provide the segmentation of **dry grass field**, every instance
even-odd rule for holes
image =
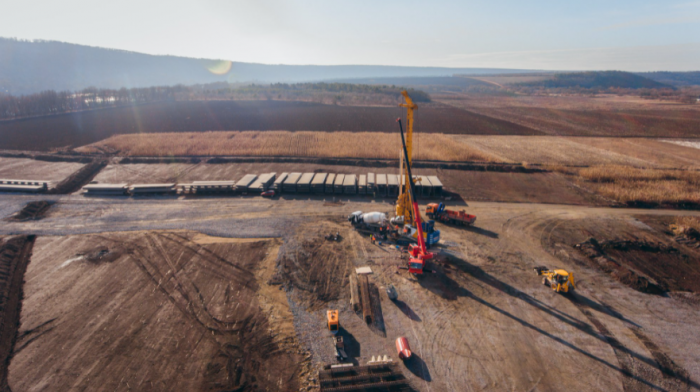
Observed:
[[[414,140],[414,157],[419,160],[464,161],[489,161],[551,165],[627,165],[637,167],[664,168],[677,168],[700,167],[700,156],[695,149],[687,146],[650,139],[638,138],[586,138],[578,137],[453,135],[416,133]],[[335,158],[397,158],[400,147],[400,140],[396,134],[365,132],[358,132],[221,131],[200,133],[162,133],[117,135],[102,141],[76,149],[85,153],[111,152],[124,156],[281,156]]]
[[[677,206],[692,205],[700,205],[700,171],[643,169],[626,166],[606,165],[601,165],[578,170],[577,176],[589,187],[602,196],[627,204],[646,203],[657,205],[673,205]]]
[[[103,141],[80,148],[80,152],[98,152],[106,150],[112,151],[124,156],[283,156],[308,157],[365,158],[398,159],[401,143],[397,134],[365,132],[319,132],[303,131],[299,132],[281,131],[223,131],[219,132],[189,133],[162,133],[117,135]],[[496,161],[495,157],[442,134],[432,134],[414,137],[414,158],[421,160],[467,161]]]
[[[700,151],[690,145],[671,143],[659,140],[640,138],[570,138],[578,143],[596,148],[617,154],[625,155],[629,157],[638,159],[646,162],[646,166],[654,166],[678,168],[681,167],[700,167]]]
[[[623,152],[613,152],[592,146],[580,143],[578,139],[590,139],[588,138],[573,138],[542,136],[521,137],[517,136],[499,137],[485,137],[473,135],[449,135],[455,140],[496,157],[501,161],[518,163],[523,162],[540,164],[583,165],[608,164],[643,166],[650,166],[649,162],[629,156]]]

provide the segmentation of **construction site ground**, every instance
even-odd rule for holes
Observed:
[[[469,171],[446,169],[431,169],[419,168],[414,170],[414,175],[438,176],[446,188],[467,200],[515,202],[530,202],[601,205],[607,202],[589,192],[582,190],[574,185],[564,176],[557,173],[520,173]],[[103,183],[143,183],[204,181],[211,180],[237,180],[250,173],[257,174],[272,172],[319,172],[353,174],[382,173],[393,173],[397,170],[392,167],[373,167],[311,164],[307,163],[228,163],[217,164],[196,163],[142,164],[109,164],[93,180]],[[336,195],[340,199],[347,199],[347,195]],[[295,199],[305,195],[293,195]]]
[[[12,158],[0,157],[0,179],[33,180],[41,180],[46,181],[59,182],[72,174],[82,168],[85,164],[74,162],[53,162],[24,158]]]
[[[340,309],[341,331],[352,363],[365,365],[373,356],[387,356],[398,362],[394,341],[398,336],[407,336],[415,357],[399,366],[418,391],[562,391],[683,391],[700,390],[700,295],[692,291],[695,286],[669,284],[680,277],[653,263],[663,248],[668,268],[683,268],[689,280],[698,279],[700,257],[696,248],[667,234],[661,222],[675,215],[700,215],[694,211],[626,209],[558,204],[449,201],[478,217],[475,227],[465,228],[435,224],[442,232],[437,259],[428,266],[437,272],[417,279],[399,268],[406,254],[386,244],[376,245],[350,228],[344,217],[355,210],[391,212],[392,201],[308,196],[269,200],[256,197],[117,197],[89,198],[78,195],[2,195],[0,199],[0,217],[4,219],[21,210],[29,201],[44,200],[54,202],[40,220],[3,221],[0,232],[4,242],[23,234],[37,234],[24,280],[21,315],[7,380],[13,390],[316,390],[320,367],[336,362],[325,320],[327,309]],[[623,268],[659,283],[665,281],[670,291],[656,294],[645,293],[576,247],[591,238],[614,245],[601,248]],[[369,279],[375,319],[369,326],[350,306],[350,275],[361,265],[373,269]],[[542,285],[532,268],[542,265],[572,270],[578,283],[573,295],[563,296]],[[389,301],[384,288],[393,283],[399,294],[398,301]],[[327,233],[341,233],[340,242],[324,240]]]

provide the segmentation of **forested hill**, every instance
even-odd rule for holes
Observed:
[[[523,86],[554,88],[573,88],[596,89],[621,88],[632,89],[642,89],[673,88],[672,86],[652,80],[634,73],[619,71],[591,71],[587,72],[563,73],[556,73],[547,78],[533,82],[519,83]]]
[[[222,81],[235,82],[289,83],[354,78],[449,76],[455,74],[470,74],[524,72],[520,70],[487,69],[477,68],[446,68],[348,65],[337,66],[289,65],[271,65],[199,59],[171,56],[159,56],[50,41],[23,41],[12,39],[0,38],[0,93],[17,95],[49,90],[61,91],[66,90],[75,91],[90,87],[117,89],[124,87],[129,88],[183,84],[190,85]]]
[[[695,71],[691,72],[657,72],[639,73],[639,75],[658,82],[675,86],[700,86],[700,71]]]

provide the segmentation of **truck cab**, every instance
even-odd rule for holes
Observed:
[[[339,311],[337,310],[328,310],[327,313],[328,328],[330,332],[334,335],[338,333],[339,329]]]
[[[361,211],[356,211],[352,213],[347,218],[350,223],[354,225],[358,224],[362,222],[362,218],[363,212]]]

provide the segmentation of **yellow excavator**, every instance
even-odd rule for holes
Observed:
[[[413,225],[415,221],[411,196],[409,189],[408,176],[408,166],[412,166],[412,141],[414,120],[413,111],[419,107],[411,99],[406,91],[401,92],[406,102],[398,105],[407,109],[407,130],[405,140],[407,155],[405,160],[403,156],[403,150],[401,150],[399,155],[401,176],[399,179],[399,196],[396,205],[396,216],[399,220],[403,219],[403,223]],[[406,165],[403,162],[407,160]]]
[[[552,290],[558,293],[567,293],[575,289],[575,286],[573,274],[563,269],[559,269],[549,270],[547,267],[541,266],[539,267],[535,267],[534,269],[538,276],[542,276],[542,284],[550,286]]]

